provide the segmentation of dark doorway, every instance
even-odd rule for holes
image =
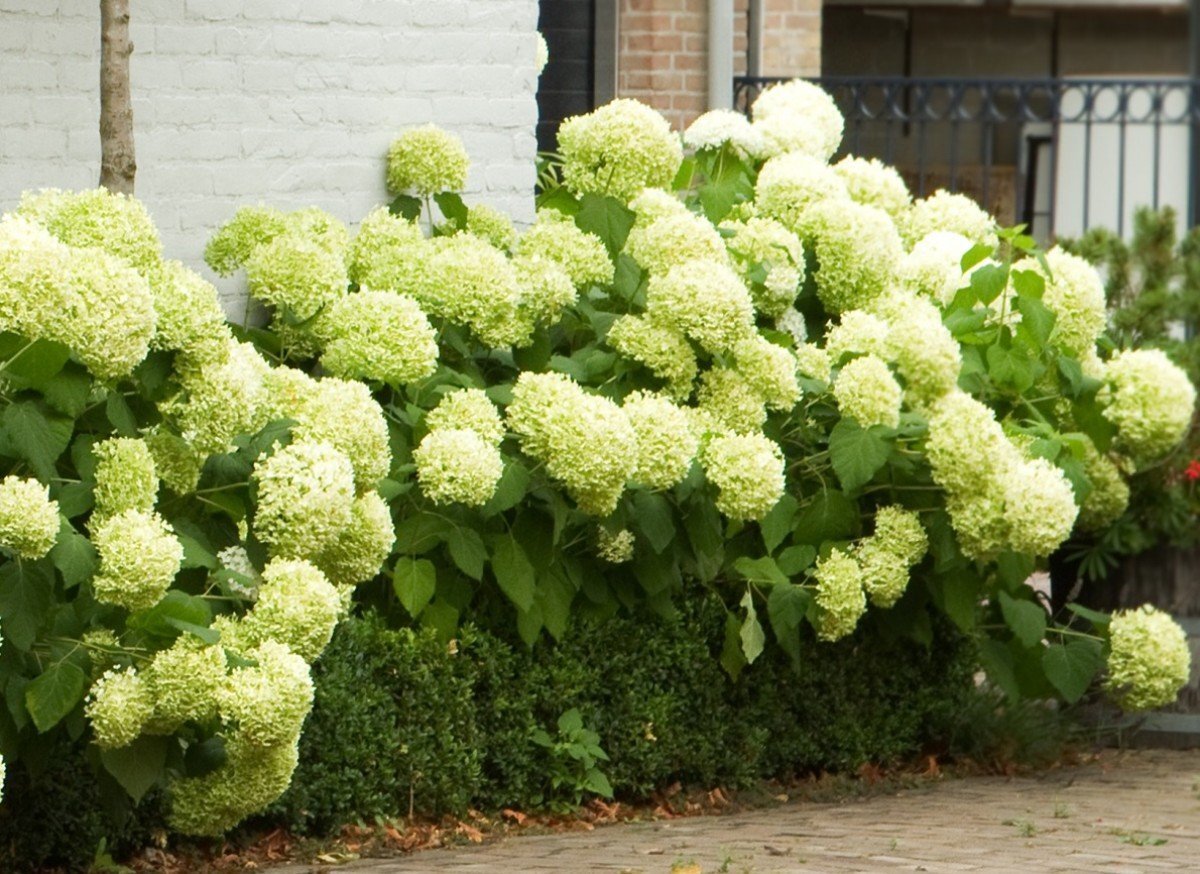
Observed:
[[[539,29],[545,37],[549,51],[549,61],[540,78],[538,94],[539,120],[537,127],[538,149],[552,152],[556,147],[556,133],[562,120],[573,115],[590,112],[594,107],[596,57],[595,46],[596,0],[543,0],[540,4]]]

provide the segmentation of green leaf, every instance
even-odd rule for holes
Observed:
[[[641,285],[643,278],[643,272],[640,266],[629,255],[621,254],[616,261],[615,277],[612,286],[612,294],[619,299],[628,302],[633,300]]]
[[[30,342],[26,338],[13,334],[6,334],[0,352],[0,358],[5,359],[9,362],[3,369],[3,374],[24,387],[29,386],[40,388],[58,374],[68,362],[71,354],[69,347],[57,342],[41,339]]]
[[[434,195],[433,199],[446,219],[454,223],[460,228],[465,228],[467,223],[469,210],[459,194],[451,192],[442,192]]]
[[[1072,602],[1065,605],[1066,609],[1095,626],[1101,628],[1107,627],[1111,623],[1112,615],[1085,607],[1077,603]]]
[[[633,565],[634,575],[648,595],[653,595],[676,588],[683,578],[674,556],[639,550]]]
[[[817,546],[828,540],[847,539],[855,534],[860,523],[860,518],[857,505],[841,491],[825,489],[816,494],[807,504],[803,505],[795,521],[794,540],[800,543]]]
[[[122,394],[115,390],[109,392],[105,401],[106,416],[119,435],[125,437],[135,437],[139,431],[136,417]]]
[[[98,561],[98,557],[95,549],[88,538],[77,532],[71,524],[64,519],[61,523],[60,530],[55,546],[50,550],[49,557],[54,565],[59,571],[67,587],[74,587],[91,578],[95,571]]]
[[[482,579],[484,567],[487,559],[487,551],[481,536],[473,528],[459,527],[450,532],[447,541],[451,557],[457,567],[470,577],[476,580]]]
[[[727,613],[723,645],[719,660],[722,666],[730,677],[736,680],[747,664],[741,643],[741,623],[733,613]]]
[[[89,373],[73,365],[58,373],[54,378],[40,384],[37,387],[50,407],[73,418],[80,416],[86,408],[93,383]]]
[[[782,551],[776,560],[781,571],[790,578],[797,576],[814,563],[818,552],[813,546],[805,544],[790,547]]]
[[[445,643],[454,638],[458,630],[460,611],[452,605],[438,598],[424,608],[421,614],[420,621],[422,626],[434,630],[440,642]]]
[[[1006,551],[999,555],[996,561],[997,576],[1002,586],[1011,591],[1016,591],[1025,583],[1036,568],[1035,559],[1030,554]]]
[[[598,769],[592,768],[586,775],[583,784],[584,789],[604,798],[611,799],[614,794],[614,790],[607,776]]]
[[[61,661],[50,666],[27,686],[25,692],[25,705],[40,734],[46,732],[66,717],[83,698],[87,678],[78,666],[68,661]]]
[[[541,610],[543,623],[546,629],[555,640],[561,640],[569,625],[571,606],[575,596],[575,588],[563,572],[556,567],[552,567],[548,573],[539,576],[536,602]]]
[[[179,622],[200,627],[208,627],[212,618],[212,611],[208,601],[200,597],[191,595],[173,588],[154,607],[132,614],[126,622],[130,628],[139,630],[149,635],[166,638],[176,638],[180,629]]]
[[[998,264],[985,264],[978,267],[972,272],[970,280],[970,287],[982,304],[989,304],[997,298],[1006,287],[1008,279],[1008,268]]]
[[[595,234],[604,244],[613,259],[623,248],[627,237],[633,225],[635,216],[624,204],[614,198],[589,193],[582,196],[580,209],[575,218],[576,224],[581,230]]]
[[[765,547],[768,552],[773,552],[792,532],[794,519],[800,503],[791,494],[785,494],[759,523],[760,530]]]
[[[972,631],[976,625],[982,588],[982,581],[970,568],[963,567],[936,574],[930,579],[930,588],[935,602],[961,631]]]
[[[419,512],[399,522],[396,528],[396,539],[394,547],[396,552],[407,554],[422,554],[429,551],[449,536],[450,528],[442,518],[431,514]]]
[[[733,564],[734,570],[743,577],[751,582],[773,585],[789,585],[790,581],[788,577],[780,568],[774,559],[768,556],[754,559],[744,556],[736,560]]]
[[[1071,397],[1077,398],[1083,390],[1084,382],[1084,376],[1081,364],[1073,358],[1064,355],[1060,355],[1057,362],[1059,371],[1067,383]]]
[[[987,258],[991,256],[994,250],[992,246],[982,243],[978,243],[971,247],[962,257],[960,262],[961,270],[965,273]]]
[[[1000,342],[988,347],[986,354],[989,376],[997,384],[1010,387],[1021,393],[1025,392],[1034,385],[1039,371],[1038,367],[1024,347],[1013,345],[1002,338]]]
[[[1031,601],[1015,599],[1002,590],[998,595],[999,604],[1006,624],[1023,646],[1029,648],[1039,645],[1045,637],[1047,622],[1047,612],[1038,604]]]
[[[46,618],[53,600],[54,584],[53,574],[43,562],[8,561],[0,565],[0,621],[4,639],[21,651],[29,650]]]
[[[537,642],[543,627],[543,619],[540,606],[534,604],[527,610],[518,610],[517,619],[518,635],[527,646],[531,647]]]
[[[1039,348],[1047,344],[1056,321],[1056,315],[1038,297],[1022,294],[1017,297],[1015,305],[1023,317],[1017,327],[1018,334],[1033,348]]]
[[[511,509],[521,502],[527,491],[530,481],[530,475],[521,464],[515,461],[508,461],[497,485],[496,490],[489,502],[482,509],[482,514],[486,517],[493,516]]]
[[[980,663],[991,682],[1004,693],[1011,702],[1020,699],[1020,687],[1015,670],[1011,651],[1002,643],[993,639],[985,638],[979,642],[979,653]]]
[[[218,735],[189,745],[184,758],[185,775],[191,777],[201,777],[218,770],[227,760],[227,752],[224,738]],[[139,742],[135,741],[134,746]]]
[[[100,749],[100,760],[104,767],[126,791],[136,803],[164,776],[169,739],[161,736],[142,736],[127,746],[115,749]]]
[[[1072,414],[1079,429],[1091,439],[1099,452],[1108,452],[1116,435],[1116,426],[1103,415],[1103,410],[1093,396],[1078,401],[1072,405]]]
[[[657,553],[662,553],[673,541],[675,534],[675,525],[671,506],[665,497],[660,494],[638,490],[633,492],[633,506],[638,527],[645,536],[651,547]]]
[[[693,501],[687,512],[683,513],[683,521],[696,565],[697,576],[704,582],[711,580],[719,573],[723,563],[725,540],[721,518],[710,501]]]
[[[491,565],[499,587],[520,612],[529,612],[534,605],[535,577],[534,568],[520,544],[511,536],[499,537],[493,549]],[[538,620],[538,631],[542,624],[540,614]]]
[[[833,467],[845,491],[852,491],[866,484],[886,463],[891,453],[892,443],[889,429],[879,426],[864,429],[851,419],[841,419],[831,432],[829,440],[829,450]]]
[[[746,611],[739,633],[742,651],[748,665],[753,664],[763,651],[765,643],[765,635],[757,616],[752,593],[748,588],[740,604]]]
[[[423,202],[418,198],[410,195],[402,194],[396,197],[389,205],[389,213],[400,216],[409,221],[415,221],[420,217],[423,207]]]
[[[401,555],[396,562],[393,573],[393,587],[402,605],[413,618],[418,618],[435,593],[437,579],[435,567],[432,562],[426,559],[416,559]]]
[[[220,631],[211,627],[194,623],[174,617],[166,617],[166,623],[182,632],[193,635],[210,646],[219,643],[221,639]]]
[[[1064,644],[1051,644],[1042,656],[1042,664],[1046,677],[1068,704],[1073,704],[1083,696],[1103,664],[1103,649],[1097,640],[1076,639]]]
[[[27,461],[34,472],[42,481],[49,481],[55,474],[55,463],[69,445],[74,428],[74,420],[54,413],[44,402],[31,401],[14,403],[8,406],[0,417],[0,421],[9,444],[19,457]]]

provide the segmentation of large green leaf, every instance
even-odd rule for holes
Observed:
[[[427,552],[448,537],[452,528],[440,517],[432,514],[419,512],[399,522],[396,528],[395,552],[407,554],[421,554]]]
[[[576,593],[575,588],[565,574],[558,567],[551,567],[550,571],[539,576],[536,600],[541,609],[543,623],[546,629],[555,640],[561,640],[569,624],[571,606]]]
[[[142,736],[125,747],[100,750],[100,759],[104,767],[129,794],[136,804],[164,775],[169,739],[161,736]]]
[[[980,302],[989,304],[996,299],[1005,288],[1008,281],[1008,268],[998,264],[985,264],[978,267],[971,273],[970,286]]]
[[[49,557],[61,575],[65,584],[69,587],[74,587],[91,578],[95,571],[98,561],[97,553],[89,539],[76,531],[72,525],[64,519],[61,523],[60,530],[55,546],[51,549]]]
[[[482,509],[483,516],[492,516],[515,507],[524,498],[530,482],[529,472],[518,462],[510,460],[506,464],[503,472],[492,497]]]
[[[1008,387],[1022,393],[1033,386],[1041,370],[1040,366],[1030,355],[1024,346],[1014,345],[1004,336],[1001,341],[988,347],[986,354],[989,376],[996,384]]]
[[[50,666],[25,688],[25,701],[26,707],[38,731],[44,733],[57,724],[71,712],[83,697],[86,685],[86,677],[78,666],[68,661],[61,661]]]
[[[498,537],[492,553],[491,565],[499,587],[515,606],[522,612],[529,612],[534,605],[535,583],[535,570],[521,545],[511,536]],[[538,620],[539,631],[542,624],[540,614]]]
[[[1056,321],[1056,315],[1037,297],[1021,293],[1016,300],[1016,306],[1022,317],[1017,327],[1018,335],[1032,348],[1039,349],[1047,344]]]
[[[764,544],[768,552],[772,552],[792,533],[795,516],[800,503],[790,494],[785,494],[759,523],[760,530]]]
[[[622,249],[634,222],[634,213],[621,202],[615,198],[588,193],[583,196],[580,209],[574,218],[578,227],[599,237],[614,259]]]
[[[1042,657],[1042,666],[1049,681],[1068,703],[1075,703],[1086,692],[1093,679],[1103,664],[1103,649],[1098,641],[1086,639],[1074,639],[1065,644],[1053,644],[1047,648]]]
[[[773,558],[768,556],[754,559],[744,556],[734,561],[733,566],[735,571],[750,582],[771,585],[789,585],[790,581]]]
[[[1004,693],[1011,702],[1020,698],[1020,687],[1015,671],[1011,652],[1002,642],[989,638],[979,641],[979,653],[980,663],[991,682]]]
[[[1023,646],[1032,647],[1039,645],[1045,637],[1047,625],[1047,615],[1045,610],[1038,604],[1031,601],[1015,599],[1002,590],[997,594],[1002,614],[1006,624]]]
[[[472,528],[460,526],[449,533],[447,541],[451,557],[457,567],[473,579],[478,580],[482,578],[484,567],[487,560],[487,551],[482,538],[476,530]]]
[[[746,612],[739,633],[742,651],[747,663],[752,664],[762,654],[765,643],[765,635],[757,616],[752,593],[748,588],[740,604]]]
[[[53,600],[54,584],[53,571],[43,562],[8,561],[0,565],[0,621],[4,638],[19,650],[27,651],[35,640],[37,633],[45,621]]]
[[[674,519],[670,503],[660,494],[639,490],[633,492],[633,503],[637,525],[655,552],[661,553],[670,545],[675,535]]]
[[[36,401],[12,403],[4,411],[0,419],[8,443],[18,456],[26,460],[36,475],[45,482],[55,476],[55,463],[68,446],[74,429],[74,420],[57,414],[44,403]]]
[[[841,491],[825,489],[813,496],[800,510],[795,520],[794,539],[799,543],[818,546],[825,541],[847,539],[854,535],[860,522],[860,516],[856,504]]]
[[[60,343],[43,339],[30,341],[19,335],[6,333],[0,336],[0,362],[4,362],[3,374],[23,387],[28,386],[39,387],[47,383],[61,371],[70,358],[70,348]]]
[[[396,562],[393,574],[393,587],[401,603],[413,618],[418,618],[435,593],[437,581],[436,569],[432,562],[426,559],[416,559],[406,556],[399,556]]]
[[[972,631],[977,624],[982,588],[982,581],[974,571],[964,566],[933,574],[929,579],[930,590],[935,602],[950,619],[963,631]]]
[[[153,636],[172,639],[177,637],[183,623],[188,626],[208,627],[213,616],[209,601],[197,596],[191,595],[173,588],[155,605],[149,609],[132,614],[127,621],[129,627]]]
[[[829,439],[829,448],[832,465],[844,489],[849,492],[866,484],[886,463],[892,451],[892,442],[890,429],[879,426],[864,428],[850,419],[842,419],[834,426]]]

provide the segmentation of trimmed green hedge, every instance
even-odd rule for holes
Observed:
[[[701,599],[691,614],[676,619],[619,617],[575,628],[562,643],[529,650],[473,628],[448,647],[428,631],[393,630],[371,615],[344,623],[315,669],[317,700],[301,741],[301,763],[289,790],[272,814],[299,831],[323,831],[344,822],[406,815],[410,809],[426,814],[532,806],[553,796],[547,752],[530,740],[536,727],[555,734],[558,716],[576,707],[611,758],[601,765],[619,797],[637,797],[674,782],[741,786],[752,780],[820,769],[847,770],[867,761],[887,761],[918,752],[924,745],[946,739],[972,692],[973,653],[962,639],[943,629],[929,650],[910,641],[887,641],[877,628],[863,627],[855,637],[836,644],[807,644],[798,670],[779,653],[770,651],[732,682],[715,659],[723,635],[724,612],[715,599]]]

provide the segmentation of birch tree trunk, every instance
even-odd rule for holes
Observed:
[[[129,0],[100,0],[101,23],[100,117],[101,162],[100,185],[115,193],[133,194],[136,167],[133,132],[133,119],[129,70],[132,47],[129,34]]]

